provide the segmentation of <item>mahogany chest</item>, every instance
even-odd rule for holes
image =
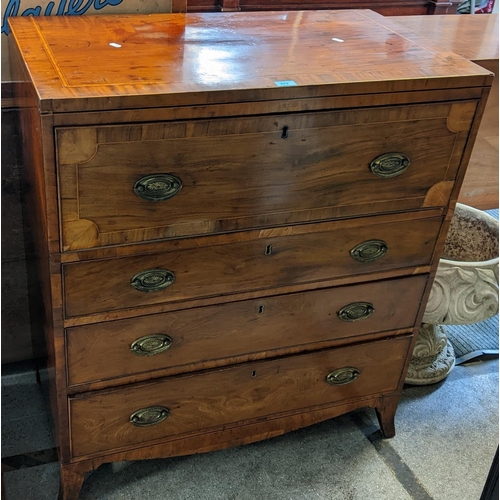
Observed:
[[[282,10],[357,9],[371,9],[385,16],[403,16],[455,14],[461,0],[309,0],[302,2],[294,0],[189,0],[183,0],[188,12],[213,11],[220,11],[224,12],[237,11]]]
[[[394,436],[394,416],[421,319],[492,79],[489,72],[451,53],[439,53],[421,37],[370,11],[295,12],[11,18],[13,71],[25,106],[22,127],[43,296],[52,403],[61,467],[61,500],[77,499],[85,473],[106,462],[173,456],[215,450],[265,439],[361,408],[375,408],[384,436]]]

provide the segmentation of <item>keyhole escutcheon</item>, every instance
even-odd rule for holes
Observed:
[[[288,138],[288,134],[289,126],[284,126],[282,130],[282,134],[281,137],[282,139],[286,139]]]
[[[267,245],[265,251],[265,255],[271,255],[273,250],[272,245]]]

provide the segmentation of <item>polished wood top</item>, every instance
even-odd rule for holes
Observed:
[[[184,14],[23,17],[9,18],[13,36],[20,48],[39,97],[42,111],[70,111],[200,104],[219,102],[236,102],[298,97],[385,92],[489,85],[490,73],[457,56],[437,53],[424,38],[419,40],[414,33],[369,10],[351,11],[316,11]]]
[[[391,17],[391,19],[420,35],[425,37],[434,42],[444,50],[456,53],[472,61],[478,62],[488,60],[498,60],[499,54],[499,16],[495,14],[485,14],[481,15],[448,15]]]

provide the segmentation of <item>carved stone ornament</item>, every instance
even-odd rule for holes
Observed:
[[[453,348],[447,339],[446,333],[443,327],[439,325],[435,325],[423,324],[419,331],[419,334],[407,375],[405,383],[413,385],[426,385],[436,383],[446,378],[453,368],[455,364],[455,354]]]
[[[441,325],[452,325],[469,324],[483,321],[497,314],[499,309],[498,289],[499,261],[498,254],[499,248],[498,221],[484,212],[461,204],[457,204],[445,244],[443,256],[440,260],[413,354],[406,380],[406,384],[421,385],[432,384],[444,379],[454,367],[455,357],[452,346],[447,340],[446,331]]]
[[[440,262],[423,319],[423,323],[457,325],[474,323],[486,320],[498,313],[499,306],[498,293],[498,280],[491,269],[471,268],[450,265],[444,262]]]

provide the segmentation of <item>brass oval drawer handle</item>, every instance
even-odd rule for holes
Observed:
[[[373,174],[383,178],[391,178],[400,175],[409,167],[410,163],[409,157],[402,153],[387,153],[377,157],[370,163],[369,167]]]
[[[169,415],[169,409],[165,407],[161,406],[154,406],[146,408],[135,411],[130,417],[130,422],[134,425],[138,427],[145,427],[155,425],[165,420]]]
[[[155,202],[168,200],[177,194],[182,187],[182,183],[179,178],[171,174],[154,174],[152,175],[147,175],[136,181],[133,188],[135,193],[142,199]]]
[[[328,374],[326,378],[327,383],[333,386],[344,385],[348,384],[352,382],[357,379],[361,372],[357,368],[351,367],[345,367],[336,370]]]
[[[132,343],[130,349],[132,353],[138,356],[153,356],[162,353],[171,347],[173,341],[170,336],[163,334],[151,334],[137,339]]]
[[[366,263],[374,261],[384,256],[388,252],[388,248],[387,243],[382,240],[377,240],[368,240],[357,245],[353,248],[350,252],[351,257],[357,261],[362,263]]]
[[[131,278],[131,285],[137,290],[143,292],[155,292],[163,290],[174,283],[175,279],[175,274],[171,271],[164,269],[151,269],[153,270],[142,271]]]
[[[348,322],[352,322],[369,318],[373,314],[374,310],[373,305],[367,302],[356,302],[348,305],[342,308],[338,313],[339,318],[343,321]]]

